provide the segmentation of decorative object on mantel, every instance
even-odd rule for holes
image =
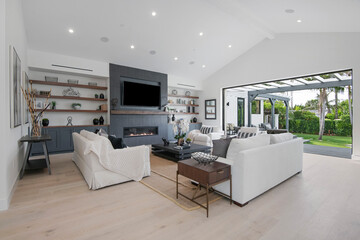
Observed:
[[[103,93],[100,94],[100,99],[104,99],[105,97]]]
[[[67,80],[69,84],[78,84],[79,82],[79,80],[69,79]]]
[[[88,82],[88,85],[91,86],[97,86],[97,83],[95,82]]]
[[[55,77],[45,76],[45,81],[50,82],[58,82],[58,77]]]
[[[97,94],[95,94],[95,98],[99,98],[99,95]]]
[[[75,90],[70,87],[65,89],[64,89],[62,93],[63,93],[63,96],[69,96],[80,97],[80,92],[77,90]]]
[[[174,138],[178,141],[177,144],[181,146],[184,144],[184,138],[189,130],[189,121],[185,119],[181,119],[174,123],[173,127],[174,135],[175,135]]]
[[[164,141],[164,146],[169,146],[169,141],[167,139],[163,138],[162,139],[163,143]]]
[[[43,118],[42,121],[42,125],[46,127],[47,126],[49,125],[49,119],[45,118]]]
[[[191,94],[191,92],[190,91],[186,91],[185,94],[185,96],[190,96]]]
[[[99,123],[99,119],[95,118],[93,120],[93,124],[96,125],[100,124]]]
[[[79,103],[73,103],[72,106],[73,109],[76,110],[80,110],[81,108],[81,104]]]
[[[50,103],[48,103],[48,100],[51,94],[51,90],[46,98],[46,102],[45,103],[42,107],[39,113],[35,112],[40,108],[37,109],[35,103],[37,103],[36,98],[34,93],[33,95],[32,84],[30,84],[30,89],[24,90],[22,87],[21,89],[27,105],[28,106],[32,121],[31,120],[32,126],[31,135],[34,136],[41,136],[40,120],[42,116],[44,111],[50,106]]]
[[[177,95],[177,93],[178,93],[176,89],[175,89],[173,90],[172,91],[172,95]]]
[[[116,106],[118,102],[118,98],[112,98],[111,101],[112,110],[115,110],[116,108]]]
[[[191,157],[195,160],[200,164],[202,164],[206,165],[211,163],[217,160],[218,158],[218,156],[215,156],[207,153],[201,152],[196,152],[191,154]]]
[[[104,125],[104,119],[102,115],[99,119],[99,123],[100,125]]]
[[[67,119],[68,122],[66,126],[73,126],[72,121],[72,117],[70,116],[68,116]]]

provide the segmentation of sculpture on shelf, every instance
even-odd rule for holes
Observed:
[[[50,105],[51,104],[47,102],[51,94],[51,89],[48,93],[45,103],[41,109],[37,109],[36,106],[36,96],[35,92],[32,88],[32,82],[29,89],[24,90],[21,86],[21,90],[25,99],[26,104],[27,104],[32,121],[31,120],[32,126],[31,135],[34,136],[41,136],[40,120],[42,117],[44,112]]]
[[[64,97],[65,96],[69,96],[80,97],[80,92],[77,90],[75,90],[70,87],[65,89],[64,89],[62,93]]]
[[[164,146],[169,146],[169,141],[167,139],[163,138],[162,139],[163,143],[164,141]]]
[[[68,116],[67,119],[68,122],[66,126],[73,126],[72,121],[72,117],[70,116]]]

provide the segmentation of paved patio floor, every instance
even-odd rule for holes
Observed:
[[[304,144],[304,153],[306,153],[322,155],[337,157],[342,158],[346,158],[351,159],[351,155],[352,153],[351,148],[341,148],[335,147],[321,146],[308,144]]]

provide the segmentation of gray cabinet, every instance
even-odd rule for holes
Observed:
[[[72,126],[66,127],[68,126],[60,127],[42,128],[42,134],[47,134],[51,136],[52,140],[47,142],[48,149],[49,153],[60,153],[71,152],[74,150],[74,146],[72,137],[72,133],[75,132],[81,133],[79,132],[84,129],[93,133],[96,129],[101,128],[108,132],[108,126]],[[41,144],[35,143],[32,147],[32,155],[36,155],[43,154],[43,149]]]

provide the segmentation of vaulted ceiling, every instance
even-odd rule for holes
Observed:
[[[360,32],[360,1],[356,0],[208,0],[70,0],[23,0],[23,9],[28,41],[30,49],[98,60],[167,73],[172,75],[195,80],[202,80],[218,70],[231,61],[266,38],[276,38],[276,33],[299,32]],[[69,29],[73,29],[75,33],[69,33]]]

